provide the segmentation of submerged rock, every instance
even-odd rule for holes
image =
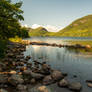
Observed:
[[[82,85],[78,82],[72,82],[74,83],[70,83],[68,86],[68,87],[70,90],[79,91],[82,89]]]
[[[63,79],[59,81],[58,85],[61,87],[68,87],[69,82],[67,80]]]

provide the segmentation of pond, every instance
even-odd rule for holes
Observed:
[[[47,64],[51,65],[52,68],[58,70],[59,70],[65,73],[68,73],[68,75],[67,79],[70,81],[72,81],[81,82],[81,83],[83,86],[82,92],[92,92],[92,88],[88,88],[85,81],[88,80],[92,80],[92,52],[90,52],[86,50],[82,49],[84,50],[77,49],[63,48],[64,47],[58,48],[60,47],[43,46],[32,45],[29,45],[26,47],[26,51],[24,53],[25,56],[29,55],[33,58],[30,59],[30,63],[33,60],[38,60],[40,62],[46,61],[47,63]],[[66,41],[74,40],[87,41],[92,40],[91,38],[63,38],[57,37],[59,38],[55,37],[34,37],[26,39],[29,40],[39,42],[39,41],[42,42],[51,43],[64,44],[68,44],[68,42]],[[62,92],[60,91],[66,92],[70,92],[69,90],[62,88],[60,88],[54,84],[49,86],[53,91],[54,92]],[[77,77],[75,78],[74,76],[76,75]]]

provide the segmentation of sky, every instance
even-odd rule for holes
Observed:
[[[49,30],[50,28],[50,30],[55,32],[67,26],[73,22],[75,20],[84,16],[92,14],[92,0],[22,0],[23,2],[22,8],[21,8],[24,12],[24,14],[23,15],[25,20],[22,23],[21,21],[22,25],[28,26],[34,28],[41,26],[42,26],[48,29]],[[13,0],[16,1],[21,1],[19,0]]]

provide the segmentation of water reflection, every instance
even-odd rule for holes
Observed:
[[[92,90],[86,86],[85,81],[85,80],[89,79],[89,80],[91,79],[92,81],[92,71],[91,73],[92,69],[92,52],[90,52],[86,49],[81,49],[65,48],[52,47],[48,46],[49,47],[43,46],[30,45],[26,47],[26,51],[24,52],[25,56],[28,55],[32,56],[32,59],[29,61],[36,60],[37,60],[41,62],[46,61],[50,66],[51,64],[52,68],[63,71],[64,72],[68,73],[68,79],[73,79],[75,81],[80,81],[82,83],[83,87],[84,87],[82,92],[92,92]],[[77,75],[77,78],[73,78],[73,75]],[[58,90],[58,87],[57,89],[58,91],[56,92],[61,92],[61,90]]]

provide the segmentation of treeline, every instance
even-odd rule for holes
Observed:
[[[17,36],[23,38],[30,36],[28,34],[28,29],[24,27],[21,26],[20,21],[23,21],[24,19],[22,15],[23,13],[22,9],[21,11],[22,2],[13,3],[11,0],[0,0],[0,58],[2,56],[5,48],[6,43],[7,45],[7,40],[10,38],[16,37]]]

